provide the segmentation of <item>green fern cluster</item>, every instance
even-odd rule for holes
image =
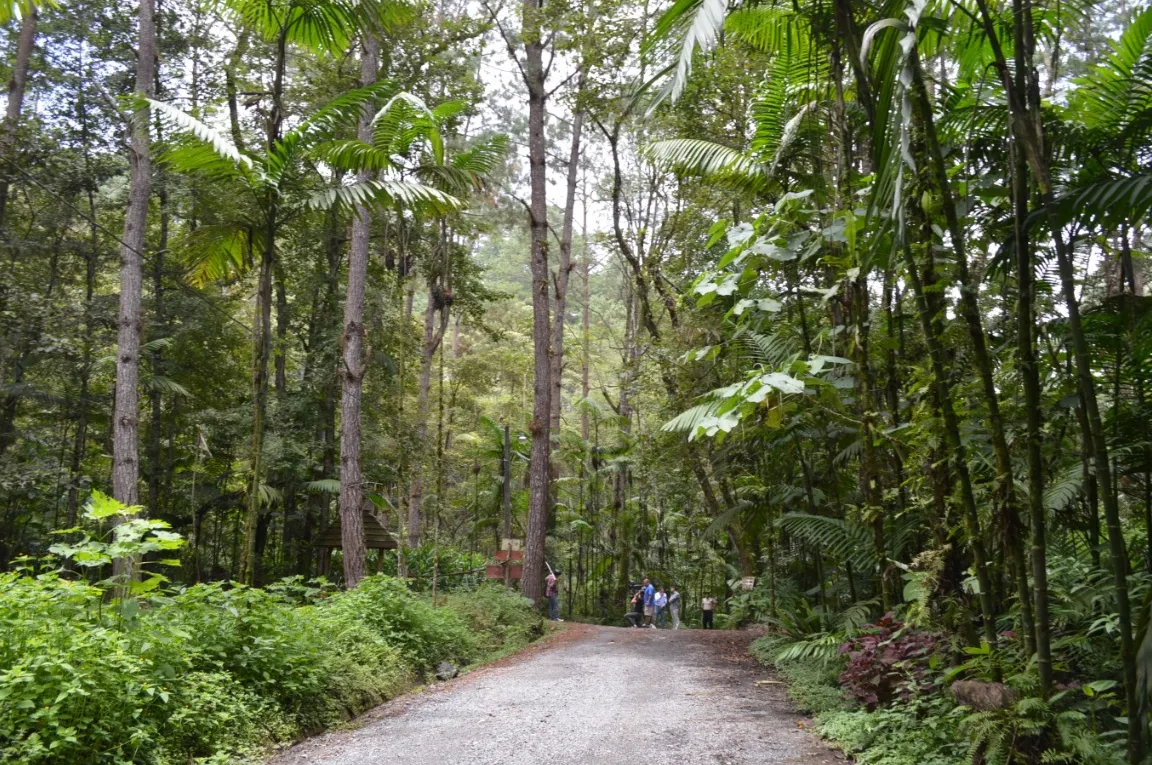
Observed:
[[[1008,709],[971,713],[960,722],[960,729],[968,739],[973,762],[1002,763],[1077,763],[1083,765],[1119,765],[1124,762],[1123,740],[1117,736],[1095,733],[1088,717],[1078,710],[1058,709],[1057,705],[1036,697],[1027,697]]]

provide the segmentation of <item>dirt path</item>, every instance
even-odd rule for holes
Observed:
[[[791,711],[780,684],[755,684],[771,678],[747,653],[749,635],[730,632],[632,630],[567,624],[565,632],[530,654],[385,705],[368,714],[358,729],[328,733],[277,755],[270,765],[477,765],[654,764],[718,765],[796,763],[806,765],[829,765],[839,760],[804,728],[805,720]]]

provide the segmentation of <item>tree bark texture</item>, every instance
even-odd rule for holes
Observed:
[[[143,330],[142,304],[143,254],[146,244],[146,233],[151,182],[151,170],[149,150],[149,110],[145,108],[134,113],[129,158],[130,166],[129,197],[120,250],[120,285],[114,406],[112,488],[114,497],[128,506],[138,504],[138,486],[139,352]],[[135,90],[141,97],[152,98],[155,85],[155,33],[154,0],[140,0],[138,14],[138,52]]]
[[[417,412],[416,436],[417,446],[408,500],[408,546],[414,548],[421,544],[424,485],[424,459],[428,434],[429,402],[433,359],[442,342],[448,326],[450,313],[447,305],[439,305],[438,290],[434,281],[430,280],[427,305],[425,311]],[[439,326],[435,323],[437,310],[440,314]]]
[[[23,16],[17,46],[16,56],[8,86],[8,97],[6,113],[0,138],[3,144],[0,148],[5,158],[12,161],[11,153],[16,141],[16,133],[22,114],[22,108],[27,86],[30,60],[35,44],[39,11],[32,5]],[[0,172],[0,232],[6,227],[7,219],[6,215],[10,186],[8,168],[2,168]]]
[[[576,111],[572,121],[572,133],[567,173],[566,195],[559,249],[559,256],[555,278],[555,297],[551,368],[550,428],[558,434],[560,427],[564,357],[564,333],[566,321],[568,284],[573,265],[571,258],[575,207],[583,124],[585,117],[583,111]],[[584,84],[581,77],[581,90]]]
[[[531,259],[533,318],[534,371],[533,408],[531,423],[530,497],[521,594],[533,602],[541,602],[545,565],[545,543],[550,501],[551,337],[547,253],[548,241],[545,123],[546,98],[541,19],[542,10],[537,0],[524,0],[522,18],[525,58],[524,70],[529,102],[529,139]]]
[[[368,259],[372,219],[368,208],[358,207],[353,221],[347,286],[341,343],[342,355],[340,374],[342,385],[340,451],[340,485],[339,508],[345,586],[350,589],[356,587],[366,574],[366,552],[362,517],[363,491],[363,477],[361,459],[361,411],[363,382],[367,369],[364,311]],[[361,60],[361,84],[368,87],[377,80],[379,43],[374,34],[368,33],[364,39]],[[358,131],[360,140],[371,143],[373,111],[366,104],[359,121]],[[367,182],[372,178],[369,170],[358,172],[358,182]]]

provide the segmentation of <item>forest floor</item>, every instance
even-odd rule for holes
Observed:
[[[752,633],[718,631],[625,629],[566,623],[556,634],[526,651],[453,680],[389,702],[360,718],[354,728],[331,732],[293,747],[274,757],[269,765],[449,765],[566,764],[645,765],[663,763],[690,765],[741,765],[745,763],[828,765],[843,760],[808,730],[809,722],[792,710],[782,685],[747,653]]]

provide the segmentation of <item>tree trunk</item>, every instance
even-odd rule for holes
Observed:
[[[1034,265],[1025,223],[1028,216],[1029,187],[1026,162],[1018,148],[1013,151],[1013,177],[1014,229],[1018,292],[1017,301],[1017,356],[1025,397],[1026,437],[1028,470],[1029,513],[1031,525],[1031,558],[1034,611],[1035,646],[1041,695],[1047,696],[1051,688],[1052,679],[1046,553],[1046,510],[1044,504],[1044,470],[1042,450],[1042,396],[1034,344],[1034,326],[1035,280]]]
[[[510,430],[510,426],[505,424],[503,430],[502,486],[502,539],[511,539],[512,499],[512,456]],[[500,539],[497,544],[502,544]]]
[[[996,459],[998,503],[1012,566],[1016,573],[1021,619],[1027,653],[1036,651],[1042,685],[1046,690],[1051,679],[1051,658],[1049,645],[1037,646],[1036,630],[1028,588],[1027,566],[1023,548],[1023,527],[1018,512],[1011,457],[1000,411],[992,361],[989,356],[977,297],[978,287],[971,278],[966,251],[966,238],[961,226],[935,127],[934,117],[918,55],[913,50],[914,98],[923,127],[930,166],[942,198],[942,205],[956,261],[960,285],[960,313],[968,330],[988,412],[988,422]],[[1042,539],[1044,515],[1041,511],[1039,532]]]
[[[422,345],[421,368],[417,406],[416,440],[417,445],[408,502],[408,547],[413,548],[420,546],[423,508],[424,484],[424,459],[427,449],[430,388],[433,360],[446,332],[449,322],[449,309],[447,305],[438,306],[440,293],[435,282],[430,278],[427,303],[424,319],[424,336]],[[435,325],[435,314],[440,311],[440,325]]]
[[[952,400],[951,388],[944,361],[944,354],[916,262],[909,244],[905,241],[902,248],[931,362],[939,407],[955,474],[960,486],[961,502],[968,540],[980,589],[979,600],[982,613],[985,641],[994,645],[996,635],[995,616],[992,598],[992,580],[988,569],[989,563],[982,536],[976,502],[967,461],[967,452],[961,437],[959,422]]]
[[[130,153],[129,197],[120,250],[120,292],[117,341],[115,395],[114,400],[112,488],[114,498],[127,505],[136,505],[138,501],[138,483],[139,351],[143,329],[142,305],[143,255],[145,247],[151,180],[149,145],[149,109],[145,107],[134,114]],[[151,98],[154,92],[156,62],[154,0],[140,0],[138,14],[138,42],[136,90],[141,97]],[[131,575],[130,571],[119,569],[114,574]]]
[[[258,528],[263,484],[263,451],[266,426],[269,360],[271,348],[272,257],[275,235],[275,213],[272,212],[266,225],[264,250],[261,254],[257,293],[253,325],[253,358],[252,373],[253,417],[250,453],[251,469],[249,484],[247,513],[244,526],[244,545],[240,553],[239,580],[245,584],[253,584],[256,570],[256,536]]]
[[[888,563],[885,536],[885,511],[878,458],[875,445],[874,400],[874,385],[870,356],[870,304],[866,273],[862,270],[853,283],[853,302],[856,365],[859,375],[859,393],[857,401],[860,408],[862,451],[859,477],[861,493],[867,504],[865,518],[872,528],[873,547],[877,558],[879,590],[883,612],[888,612],[894,605],[888,575]]]
[[[279,223],[279,198],[277,190],[269,190],[264,200],[263,248],[260,254],[258,289],[253,327],[253,424],[251,448],[251,472],[247,514],[244,531],[244,546],[240,557],[239,578],[243,583],[252,584],[255,569],[256,538],[260,509],[260,498],[263,486],[263,450],[265,437],[268,387],[268,369],[271,352],[271,310],[275,261],[275,248]],[[283,97],[287,52],[286,32],[281,32],[276,42],[276,53],[270,111],[266,124],[266,142],[268,151],[272,152],[280,139],[283,119]]]
[[[1053,239],[1062,291],[1068,315],[1068,327],[1074,355],[1078,387],[1084,406],[1091,439],[1092,457],[1107,524],[1115,590],[1127,713],[1127,756],[1132,765],[1142,761],[1144,750],[1144,716],[1139,713],[1135,643],[1132,628],[1131,607],[1127,582],[1128,559],[1105,434],[1096,396],[1091,357],[1082,325],[1072,253],[1064,237],[1061,223],[1057,215],[1048,162],[1043,146],[1043,124],[1036,92],[1034,76],[1025,78],[1028,84],[1023,93],[1017,86],[996,33],[995,23],[985,0],[977,0],[980,20],[991,45],[995,63],[1007,96],[1013,134],[1031,169]],[[1033,42],[1031,4],[1025,0],[1013,0],[1013,16],[1017,40],[1024,40],[1031,50]]]
[[[567,307],[567,294],[570,274],[573,267],[571,255],[576,194],[581,146],[581,136],[584,119],[584,111],[578,111],[573,115],[571,142],[567,172],[567,189],[559,249],[559,259],[554,282],[555,296],[551,367],[550,428],[559,434],[560,427],[564,357],[564,335]],[[583,88],[584,79],[582,75],[577,97]]]
[[[152,266],[153,325],[162,336],[166,335],[163,277],[168,242],[170,219],[169,198],[165,176],[161,169],[157,178],[157,193],[160,209],[160,231]],[[161,452],[161,430],[163,422],[163,398],[159,386],[153,385],[149,393],[151,413],[149,426],[148,467],[148,505],[151,512],[163,518],[161,488],[163,471]],[[153,378],[163,374],[163,354],[159,348],[152,351],[150,360]],[[157,141],[162,142],[162,133],[158,123],[156,129]],[[160,91],[159,77],[156,75],[156,91]]]
[[[582,247],[582,265],[581,269],[582,287],[582,358],[581,383],[582,399],[587,401],[590,391],[590,270],[591,266],[588,250],[587,197],[585,196],[583,208]],[[589,437],[589,420],[587,406],[581,406],[581,439],[586,443]]]
[[[345,587],[355,588],[366,574],[366,551],[362,518],[363,492],[363,478],[361,460],[361,411],[363,382],[367,369],[365,346],[364,310],[372,216],[368,210],[360,205],[353,220],[348,277],[341,342],[342,352],[341,375],[340,491],[339,506]],[[361,84],[366,87],[375,83],[378,75],[379,41],[370,31],[364,38],[361,60]],[[360,117],[358,129],[360,141],[371,142],[373,111],[366,105]],[[359,183],[371,180],[371,171],[358,172]]]
[[[524,0],[522,7],[522,30],[525,53],[524,77],[528,92],[529,110],[529,160],[531,193],[529,215],[530,220],[534,363],[533,412],[530,429],[531,435],[530,496],[522,585],[522,594],[532,602],[541,603],[545,564],[545,541],[550,499],[550,454],[551,340],[547,251],[548,241],[545,122],[546,110],[545,70],[543,62],[542,11],[538,0]]]
[[[0,150],[5,158],[11,160],[11,154],[16,142],[16,133],[22,113],[22,107],[26,91],[30,59],[35,44],[38,18],[38,9],[31,4],[23,16],[17,46],[16,56],[8,86],[8,95],[6,115],[3,123]],[[7,168],[0,170],[0,231],[4,230],[7,224],[7,206],[10,187]],[[143,33],[140,40],[143,52]],[[137,84],[140,82],[138,71]]]

